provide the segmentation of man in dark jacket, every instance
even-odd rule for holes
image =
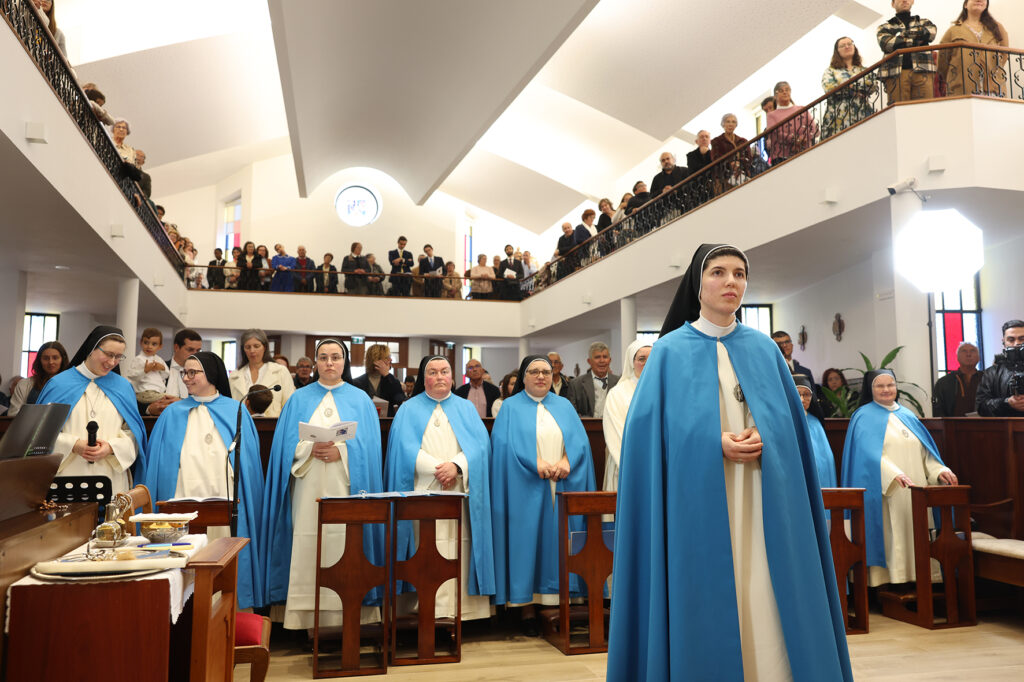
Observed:
[[[459,397],[467,400],[473,404],[481,418],[492,417],[492,406],[495,400],[500,397],[500,391],[498,387],[483,380],[484,369],[480,361],[472,358],[466,365],[466,376],[470,379],[469,383],[464,384],[455,389],[454,393]]]
[[[1016,372],[1006,360],[1005,355],[997,355],[994,364],[983,372],[977,392],[976,403],[979,415],[989,417],[1017,417],[1024,416],[1024,395],[1014,395],[1010,388],[1011,379]],[[1024,345],[1024,320],[1010,320],[1002,326],[1003,336],[1002,341],[1004,349]]]
[[[976,346],[969,342],[962,342],[957,350],[958,369],[949,372],[935,383],[932,400],[933,406],[933,417],[963,417],[976,411],[976,396],[982,373],[978,371],[979,352]]]

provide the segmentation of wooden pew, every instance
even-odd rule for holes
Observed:
[[[868,587],[863,492],[864,488],[833,488],[821,490],[825,509],[833,511],[830,532],[830,541],[840,600],[847,634],[865,634],[869,632],[868,617]],[[844,516],[845,511],[850,511],[850,537],[848,537]],[[848,600],[853,597],[853,615],[849,613]]]

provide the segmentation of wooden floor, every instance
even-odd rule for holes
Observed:
[[[994,682],[1024,680],[1024,615],[991,615],[984,617],[976,627],[931,631],[908,625],[871,613],[870,634],[848,637],[855,679],[861,682],[878,680],[899,681],[962,682],[971,680]],[[564,680],[604,680],[607,656],[603,654],[564,656],[541,638],[528,638],[517,634],[511,629],[474,623],[465,629],[462,663],[425,666],[390,667],[387,678],[419,681],[526,680],[533,682]],[[311,654],[302,651],[301,644],[276,630],[268,681],[312,680]],[[235,670],[235,680],[249,682],[248,669],[240,667]]]

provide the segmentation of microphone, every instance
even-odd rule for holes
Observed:
[[[281,385],[278,384],[268,388],[250,389],[247,393],[243,401],[250,396],[265,392],[277,392],[281,391]]]
[[[88,435],[88,439],[87,443],[89,447],[93,447],[97,445],[97,439],[98,423],[95,421],[89,421],[86,427],[86,430]]]

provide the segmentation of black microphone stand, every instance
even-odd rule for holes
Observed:
[[[233,468],[234,475],[233,488],[233,493],[231,499],[230,532],[231,537],[237,537],[238,523],[238,503],[239,485],[242,474],[240,463],[241,435],[241,418],[242,410],[245,405],[245,396],[239,404],[236,419],[236,431],[229,450],[229,458],[233,450],[234,459]]]

